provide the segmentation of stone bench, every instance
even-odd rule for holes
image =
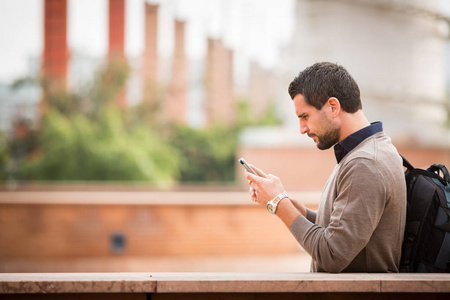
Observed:
[[[414,297],[413,299],[450,299],[450,274],[370,274],[366,273],[354,274],[302,273],[2,273],[0,277],[0,299],[284,299],[362,299],[404,299]]]

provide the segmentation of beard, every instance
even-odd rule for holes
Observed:
[[[327,120],[326,123],[323,128],[324,128],[324,133],[319,135],[317,134],[312,133],[308,133],[308,137],[316,136],[317,140],[316,145],[318,149],[322,150],[326,150],[330,148],[339,142],[340,136],[340,127],[337,125],[333,123],[328,119],[324,117],[324,120]]]

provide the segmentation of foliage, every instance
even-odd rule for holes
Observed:
[[[51,80],[43,79],[41,83],[44,93],[47,106],[58,111],[63,115],[68,117],[79,114],[83,114],[94,120],[100,117],[100,116],[106,108],[112,105],[123,88],[129,75],[129,67],[123,60],[112,60],[99,70],[90,84],[83,90],[74,93],[69,92],[65,89],[53,85]]]
[[[163,124],[159,118],[160,103],[165,97],[165,89],[161,86],[154,86],[147,92],[141,105],[129,109],[119,108],[116,102],[117,95],[121,92],[129,74],[128,66],[116,60],[102,68],[86,90],[70,93],[62,89],[55,88],[50,82],[43,80],[42,84],[47,110],[41,124],[37,137],[28,135],[24,140],[16,138],[8,142],[4,137],[0,135],[0,180],[4,180],[12,174],[20,179],[33,180],[54,180],[143,181],[159,185],[165,185],[179,181],[186,182],[219,181],[234,182],[238,136],[241,129],[250,125],[272,125],[278,123],[273,104],[263,115],[255,115],[251,110],[248,99],[240,99],[237,103],[237,122],[231,125],[214,124],[199,130],[182,124]],[[27,82],[18,81],[16,86]],[[32,143],[24,143],[31,138]]]
[[[8,169],[10,158],[9,160],[10,154],[8,140],[6,136],[1,132],[0,133],[0,182],[4,181],[8,179],[9,167]]]
[[[37,143],[37,137],[35,132],[30,127],[29,123],[24,120],[16,120],[13,125],[16,135],[12,138],[0,132],[0,182],[7,181],[14,181],[20,178],[20,168],[25,163],[27,156],[33,156]]]
[[[148,127],[129,116],[129,111],[119,108],[115,102],[126,81],[128,74],[128,66],[115,61],[101,69],[87,90],[72,94],[62,90],[55,89],[44,81],[43,86],[47,104],[47,110],[39,134],[38,145],[41,155],[28,160],[20,169],[21,178],[31,180],[110,180],[143,181],[160,185],[166,185],[174,182],[179,178],[180,153],[160,137],[156,130]]]
[[[185,125],[175,124],[171,127],[169,140],[170,139],[172,145],[178,149],[183,155],[184,159],[181,168],[181,181],[234,181],[234,176],[235,153],[237,148],[237,135],[236,130],[225,126],[217,125],[202,129],[194,129]]]
[[[237,119],[236,124],[229,126],[223,124],[217,123],[202,129],[195,129],[185,125],[175,124],[171,127],[170,134],[170,140],[173,146],[180,150],[183,154],[184,162],[181,168],[181,181],[219,181],[232,182],[235,178],[236,155],[239,133],[244,127],[254,125],[274,125],[279,123],[276,116],[273,106],[269,106],[266,112],[260,116],[254,116],[250,110],[249,101],[246,99],[242,99],[238,102],[237,109]]]
[[[237,101],[237,127],[240,129],[247,126],[270,125],[276,125],[281,124],[276,113],[275,104],[274,102],[269,103],[264,113],[260,115],[253,112],[250,103],[249,99],[242,98]]]
[[[107,108],[96,122],[81,114],[74,115],[71,119],[65,116],[55,109],[50,109],[45,117],[43,130],[40,139],[43,156],[38,160],[27,164],[22,171],[24,176],[37,180],[120,180],[143,181],[159,184],[165,184],[173,182],[177,178],[179,158],[178,152],[162,141],[158,137],[152,130],[142,127],[135,127],[127,129],[118,110],[113,108]]]

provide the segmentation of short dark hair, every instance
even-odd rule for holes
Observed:
[[[343,110],[348,113],[354,113],[360,109],[362,109],[362,105],[360,97],[360,91],[356,82],[346,69],[340,65],[328,62],[319,62],[311,66],[300,72],[298,76],[294,78],[289,87],[288,91],[292,99],[298,94],[302,94],[307,104],[311,105],[320,110],[330,97],[334,97],[338,99]]]

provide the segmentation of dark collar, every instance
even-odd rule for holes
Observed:
[[[345,156],[345,155],[351,151],[362,142],[362,141],[376,133],[383,131],[382,122],[375,122],[370,125],[350,135],[340,142],[334,146],[335,156],[338,164]]]

